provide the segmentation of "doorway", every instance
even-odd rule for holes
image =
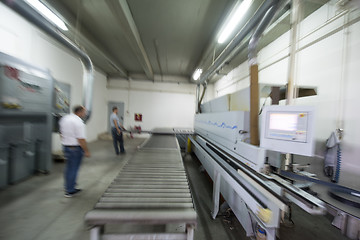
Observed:
[[[118,109],[118,114],[117,114],[119,118],[121,124],[123,125],[124,121],[124,102],[108,102],[108,130],[110,133],[111,129],[110,120],[110,116],[112,113],[112,108],[116,106]]]

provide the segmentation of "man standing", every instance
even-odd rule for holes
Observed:
[[[119,155],[119,151],[118,144],[119,142],[120,148],[120,153],[125,153],[123,142],[123,136],[122,129],[124,129],[124,128],[121,124],[117,115],[118,111],[118,109],[115,105],[112,109],[113,112],[112,113],[110,116],[110,123],[112,136],[113,140],[113,144],[115,149],[116,155]]]
[[[75,188],[78,171],[82,160],[83,154],[86,157],[90,157],[90,153],[87,147],[85,131],[85,125],[82,119],[86,116],[86,109],[82,106],[75,106],[73,109],[73,113],[65,116],[61,118],[59,123],[60,127],[61,141],[64,150],[64,154],[67,160],[65,169],[64,173],[65,187],[65,197],[73,197],[77,193],[82,190]]]

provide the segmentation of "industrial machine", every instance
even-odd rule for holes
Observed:
[[[194,230],[197,224],[197,214],[194,208],[192,196],[180,150],[179,144],[175,135],[189,131],[158,128],[151,131],[151,137],[138,147],[131,159],[127,160],[124,166],[120,171],[118,175],[110,185],[93,209],[85,215],[85,222],[91,227],[90,240],[109,239],[182,239],[192,240],[194,237]],[[162,230],[156,230],[156,232],[146,232],[146,227],[141,229],[141,233],[132,233],[131,230],[125,233],[119,232],[106,233],[106,225],[123,225],[124,223],[128,226],[141,224],[139,226],[150,225],[163,226]],[[180,224],[185,226],[185,232],[171,230],[174,223],[176,227]]]
[[[192,149],[213,181],[213,201],[212,218],[216,217],[219,210],[219,198],[220,192],[249,236],[256,236],[257,229],[261,229],[261,234],[265,234],[267,240],[276,239],[276,229],[280,227],[280,221],[288,210],[290,203],[294,203],[310,214],[324,214],[326,210],[324,202],[280,177],[279,172],[282,163],[278,155],[272,153],[291,153],[311,156],[313,152],[314,109],[310,107],[296,106],[271,106],[263,108],[262,117],[260,146],[249,145],[250,119],[248,111],[221,111],[221,109],[228,109],[228,107],[217,107],[215,112],[209,111],[195,116],[195,135],[191,137]],[[212,104],[206,103],[206,106],[230,103],[216,99]]]
[[[55,78],[54,82],[53,99],[53,108],[52,112],[53,116],[53,132],[59,132],[59,127],[58,123],[61,117],[65,115],[70,113],[70,100],[71,88],[70,84],[65,83],[58,81]]]
[[[14,57],[0,53],[0,171],[1,175],[0,180],[0,188],[15,183],[28,177],[37,172],[41,172],[46,173],[51,170],[52,164],[52,157],[51,152],[52,144],[52,133],[55,109],[61,107],[61,112],[68,111],[68,90],[63,94],[55,93],[54,80],[48,71],[34,66]]]

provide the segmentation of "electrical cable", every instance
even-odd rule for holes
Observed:
[[[268,98],[270,97],[271,93],[266,97],[266,98],[260,110],[258,115],[261,115],[262,112]]]

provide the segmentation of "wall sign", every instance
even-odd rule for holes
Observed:
[[[141,123],[142,119],[142,114],[135,113],[135,121],[140,121]]]

